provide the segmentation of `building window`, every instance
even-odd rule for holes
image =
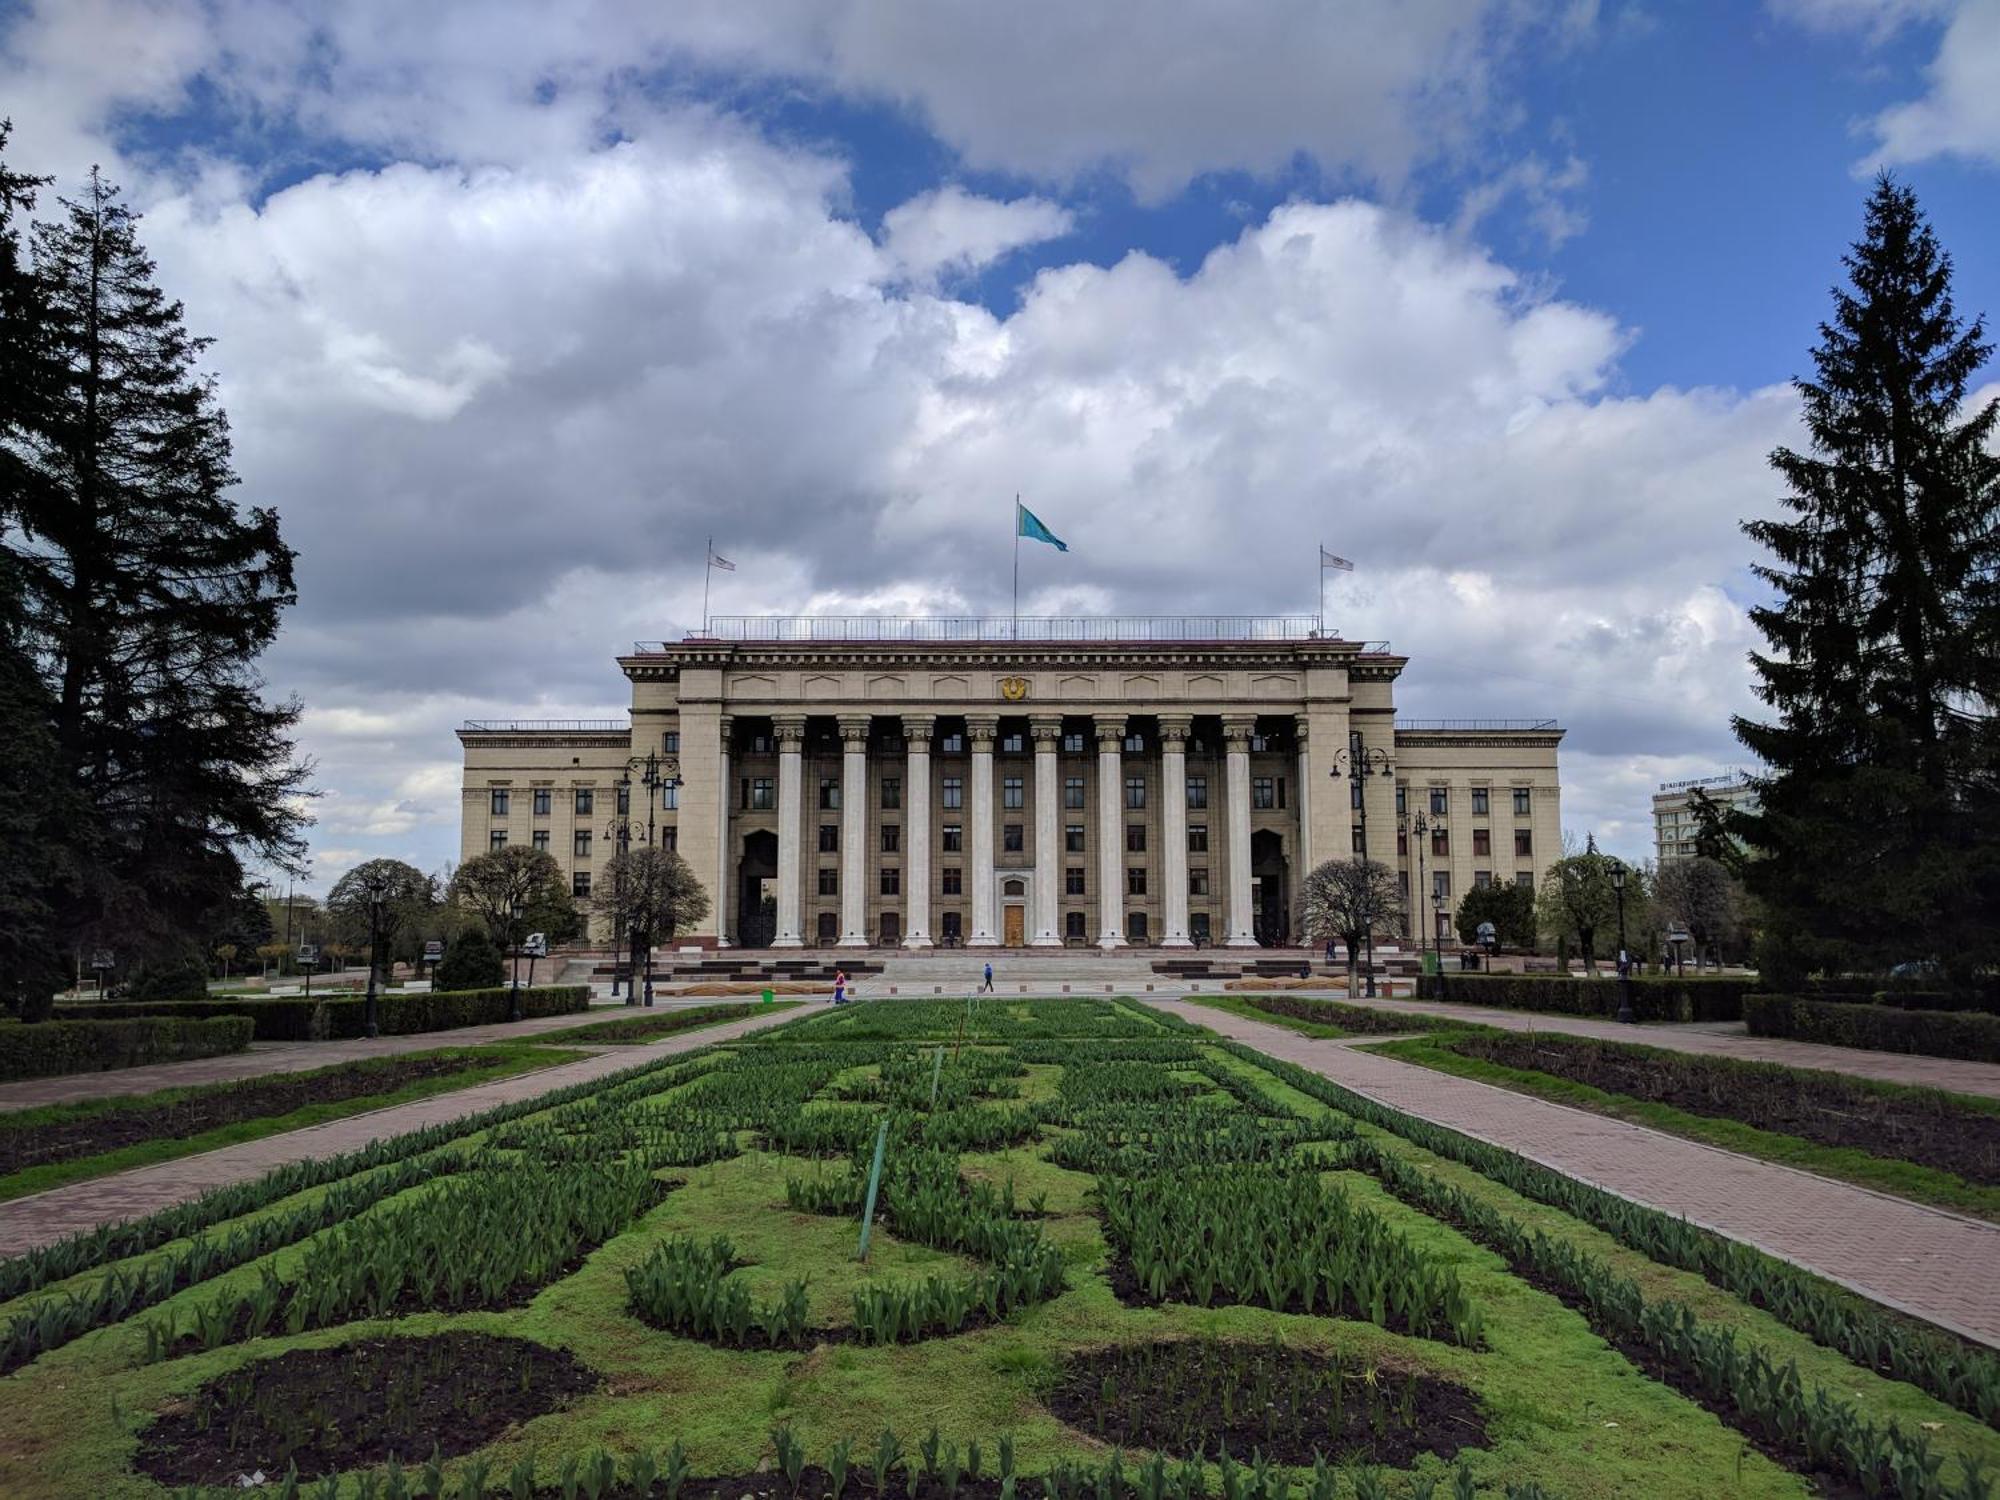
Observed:
[[[942,807],[951,810],[961,809],[963,805],[962,779],[954,777],[944,777],[942,781]]]
[[[1023,734],[1018,731],[1012,731],[1000,736],[999,749],[1002,754],[1022,754],[1025,750],[1025,740]]]
[[[1086,938],[1085,915],[1082,911],[1069,911],[1065,917],[1066,940],[1073,941],[1082,941]]]
[[[836,853],[839,849],[839,824],[821,824],[818,831],[818,850],[822,853]]]
[[[882,825],[880,832],[880,844],[881,852],[888,853],[900,852],[900,825]]]
[[[1365,854],[1365,851],[1361,829],[1356,826],[1351,828],[1351,849],[1354,854],[1359,855]]]
[[[1257,777],[1252,779],[1252,808],[1259,810],[1268,810],[1276,807],[1275,780],[1269,777]]]
[[[581,899],[588,898],[591,893],[591,871],[580,870],[573,873],[572,878],[572,891],[573,897]]]
[[[574,788],[574,814],[581,816],[591,816],[594,811],[594,790],[588,787]]]
[[[1435,856],[1445,856],[1449,854],[1448,831],[1442,828],[1431,831],[1431,853]]]
[[[508,835],[506,829],[493,829],[489,835],[489,850],[497,850],[505,847],[508,841]]]
[[[1524,871],[1516,873],[1514,884],[1532,894],[1534,887],[1534,876],[1531,872]]]
[[[1085,848],[1085,829],[1083,825],[1065,825],[1065,853],[1082,853]]]
[[[771,778],[753,778],[748,783],[749,794],[746,800],[746,807],[750,810],[771,810],[775,807],[774,786]]]
[[[1363,804],[1362,783],[1357,779],[1350,778],[1350,809],[1359,810]]]
[[[1482,787],[1471,788],[1471,810],[1474,815],[1479,816],[1487,815],[1489,811],[1489,789]]]
[[[1085,883],[1085,873],[1082,868],[1070,867],[1065,870],[1065,894],[1073,896],[1081,896],[1086,894]]]
[[[1085,783],[1083,777],[1066,777],[1064,783],[1064,808],[1079,811],[1085,807]]]
[[[941,894],[954,896],[962,894],[962,873],[959,867],[944,867],[941,871]]]
[[[900,810],[902,805],[902,785],[901,778],[884,776],[881,781],[880,788],[881,807],[885,810]]]
[[[1209,871],[1203,867],[1190,868],[1188,873],[1189,895],[1205,897],[1209,894]]]
[[[1125,784],[1125,804],[1128,809],[1138,810],[1146,807],[1146,786],[1143,777],[1127,777]]]
[[[896,867],[883,867],[880,872],[880,894],[887,896],[900,896],[900,869]]]
[[[1253,730],[1250,741],[1250,748],[1253,753],[1266,753],[1272,749],[1272,738],[1265,734]]]
[[[551,812],[552,795],[549,788],[535,788],[532,793],[532,811],[535,816],[548,816]],[[621,807],[621,813],[625,810]]]
[[[1410,881],[1410,873],[1406,870],[1398,871],[1398,882],[1399,898],[1406,907],[1409,899]]]
[[[1003,824],[1003,852],[1016,853],[1022,852],[1024,848],[1024,825],[1017,823]]]
[[[573,838],[573,855],[578,858],[589,858],[592,850],[592,831],[587,829],[575,830]]]
[[[531,832],[531,845],[534,849],[546,852],[550,849],[550,832],[546,829],[537,829]]]
[[[678,730],[668,730],[663,733],[663,753],[669,755],[678,755],[680,751],[680,734]]]
[[[773,753],[775,741],[772,734],[764,732],[754,732],[749,736],[747,744],[748,753],[755,755],[767,755]]]
[[[1188,852],[1193,853],[1207,853],[1209,848],[1208,837],[1208,826],[1204,824],[1190,824],[1187,831]]]
[[[1147,870],[1142,867],[1127,867],[1127,894],[1131,896],[1143,896],[1147,894]]]
[[[1515,816],[1528,816],[1531,810],[1530,788],[1519,787],[1512,789],[1513,809]]]
[[[1473,841],[1473,855],[1478,856],[1490,856],[1490,830],[1485,828],[1475,828],[1472,835]]]
[[[1443,871],[1434,871],[1432,875],[1432,894],[1433,900],[1445,900],[1450,898],[1450,879],[1449,872]]]
[[[1022,777],[1004,777],[1003,782],[1003,808],[1010,810],[1018,810],[1024,808],[1024,782]]]
[[[838,778],[830,777],[822,777],[819,781],[819,796],[818,805],[821,810],[840,810],[841,785]]]
[[[1491,871],[1481,870],[1474,872],[1474,889],[1485,889],[1491,887],[1493,883]]]
[[[1441,816],[1446,814],[1448,810],[1448,789],[1441,787],[1431,787],[1429,791],[1429,810],[1433,816]]]
[[[1061,740],[1061,751],[1065,754],[1082,754],[1085,750],[1085,736],[1080,732],[1071,731],[1063,733]]]
[[[1400,784],[1396,786],[1395,797],[1395,810],[1398,817],[1407,813],[1407,789],[1405,785]]]
[[[1143,733],[1129,729],[1123,740],[1123,752],[1132,754],[1143,753],[1145,746]]]
[[[1187,805],[1189,809],[1205,810],[1208,805],[1206,776],[1189,776],[1186,783]]]
[[[615,784],[615,807],[617,815],[621,817],[629,815],[630,809],[630,782],[622,780]],[[538,807],[538,811],[547,812],[546,804]],[[545,802],[546,799],[537,799]]]
[[[506,816],[510,809],[510,794],[507,788],[493,788],[490,793],[490,813],[495,816]]]
[[[1399,828],[1397,835],[1397,852],[1400,857],[1407,857],[1409,853],[1407,829]]]
[[[965,736],[962,732],[954,731],[939,736],[937,743],[938,753],[945,755],[963,755],[965,751]]]
[[[1517,857],[1531,857],[1533,852],[1531,831],[1527,829],[1516,829],[1515,834],[1515,853]]]
[[[668,851],[677,851],[677,827],[669,825],[660,830],[661,847]]]
[[[956,853],[963,851],[963,838],[962,825],[943,825],[941,832],[941,851]]]
[[[670,781],[662,784],[659,789],[661,796],[661,806],[663,810],[678,810],[678,801],[679,783]]]
[[[820,896],[833,896],[838,894],[838,869],[828,867],[817,870],[817,891]]]
[[[1136,824],[1127,826],[1125,847],[1128,852],[1144,852],[1146,848],[1146,826]]]

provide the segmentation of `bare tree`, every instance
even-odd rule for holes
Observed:
[[[605,918],[620,932],[630,935],[633,952],[649,954],[655,944],[670,941],[677,931],[705,919],[712,907],[709,896],[685,860],[675,850],[641,846],[616,854],[606,864],[591,897],[592,911]]]
[[[1720,946],[1739,924],[1741,913],[1741,891],[1730,871],[1721,861],[1703,856],[1666,861],[1657,872],[1654,897],[1669,922],[1686,930],[1695,947],[1698,966],[1703,954],[1713,954],[1720,963]]]
[[[1317,944],[1337,937],[1346,949],[1350,997],[1354,992],[1358,951],[1373,933],[1399,931],[1402,926],[1402,897],[1396,876],[1385,864],[1358,857],[1325,861],[1306,876],[1301,889],[1301,926]]]

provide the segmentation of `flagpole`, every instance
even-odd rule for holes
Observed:
[[[705,540],[704,602],[703,609],[703,628],[702,633],[705,638],[709,633],[709,592],[713,561],[712,535]]]
[[[1018,643],[1018,603],[1020,516],[1020,500],[1017,492],[1013,545],[1012,632],[1013,639]]]
[[[1318,579],[1319,583],[1319,633],[1323,638],[1325,634],[1325,555],[1323,544],[1316,544],[1318,549],[1319,565]]]

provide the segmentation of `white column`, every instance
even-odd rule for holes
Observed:
[[[772,947],[801,947],[801,829],[802,747],[805,719],[801,716],[774,717],[774,731],[779,753],[778,800],[778,846],[776,931]]]
[[[1060,834],[1058,812],[1060,799],[1057,752],[1061,733],[1060,715],[1036,715],[1031,718],[1030,730],[1034,749],[1035,779],[1035,872],[1033,896],[1035,920],[1031,946],[1061,946],[1063,941],[1059,928]]]
[[[730,946],[728,915],[732,886],[730,816],[732,792],[731,759],[733,719],[726,714],[719,719],[718,796],[718,838],[717,879],[713,895],[716,944],[718,948]]]
[[[1102,950],[1114,949],[1126,944],[1122,850],[1122,742],[1126,720],[1125,715],[1098,716],[1094,722],[1098,754],[1097,787],[1098,827],[1097,831],[1099,904],[1101,928],[1097,943]]]
[[[1252,909],[1252,891],[1249,746],[1255,723],[1253,715],[1225,715],[1223,728],[1226,750],[1226,822],[1228,838],[1228,931],[1226,947],[1256,947]]]
[[[1161,946],[1178,948],[1192,946],[1189,934],[1189,898],[1185,745],[1190,725],[1190,718],[1162,716],[1158,722],[1163,768],[1161,783],[1164,899],[1164,932]]]
[[[1296,894],[1302,887],[1303,879],[1314,869],[1315,855],[1312,842],[1311,801],[1316,792],[1309,751],[1309,722],[1305,714],[1295,717],[1295,734],[1297,747],[1296,802],[1298,833],[1292,877],[1292,891],[1296,907]]]
[[[841,892],[842,932],[838,947],[867,947],[870,941],[867,926],[867,744],[871,720],[869,715],[841,715],[838,721],[843,747],[841,842]]]
[[[967,715],[971,763],[968,794],[971,804],[971,860],[973,885],[972,932],[967,946],[995,946],[999,942],[996,895],[993,802],[993,755],[998,715]]]
[[[932,785],[930,750],[934,719],[925,715],[904,717],[903,723],[909,757],[904,788],[904,861],[905,927],[903,947],[917,949],[932,947],[930,928],[931,904],[931,848],[930,821]]]

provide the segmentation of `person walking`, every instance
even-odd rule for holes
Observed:
[[[839,1005],[846,1003],[846,997],[847,977],[843,970],[837,969],[834,979],[833,997],[832,1004]]]
[[[984,966],[981,993],[994,993],[994,982],[993,969],[989,960]]]

